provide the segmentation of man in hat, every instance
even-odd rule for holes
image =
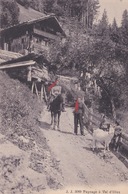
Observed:
[[[82,100],[82,97],[79,96],[75,103],[75,108],[73,112],[74,114],[74,132],[77,136],[78,130],[78,124],[79,122],[80,128],[81,135],[85,136],[83,135],[86,135],[84,133],[84,129],[83,120],[85,112],[85,105]]]
[[[116,124],[115,129],[114,136],[112,140],[113,146],[114,151],[118,151],[118,149],[120,145],[122,133],[123,129],[120,125],[118,121],[116,121],[115,124]]]

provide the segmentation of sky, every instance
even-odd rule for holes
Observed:
[[[122,14],[125,9],[127,9],[128,11],[128,0],[99,0],[100,6],[99,11],[99,15],[97,19],[99,20],[102,16],[104,9],[106,9],[109,21],[109,23],[112,23],[115,16],[118,26],[120,26],[122,18]]]

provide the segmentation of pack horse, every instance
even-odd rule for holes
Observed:
[[[64,104],[63,93],[61,91],[61,86],[56,86],[52,88],[50,97],[49,102],[49,109],[51,113],[51,127],[56,130],[58,129],[59,130],[61,111],[65,110],[64,109]]]

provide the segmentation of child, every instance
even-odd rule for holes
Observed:
[[[116,125],[113,139],[112,138],[113,149],[114,151],[118,151],[120,145],[122,132],[123,129],[120,125],[118,121],[115,122]]]

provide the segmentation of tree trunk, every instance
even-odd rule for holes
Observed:
[[[112,98],[110,99],[111,103],[112,111],[113,119],[116,120],[116,111],[113,99]]]

